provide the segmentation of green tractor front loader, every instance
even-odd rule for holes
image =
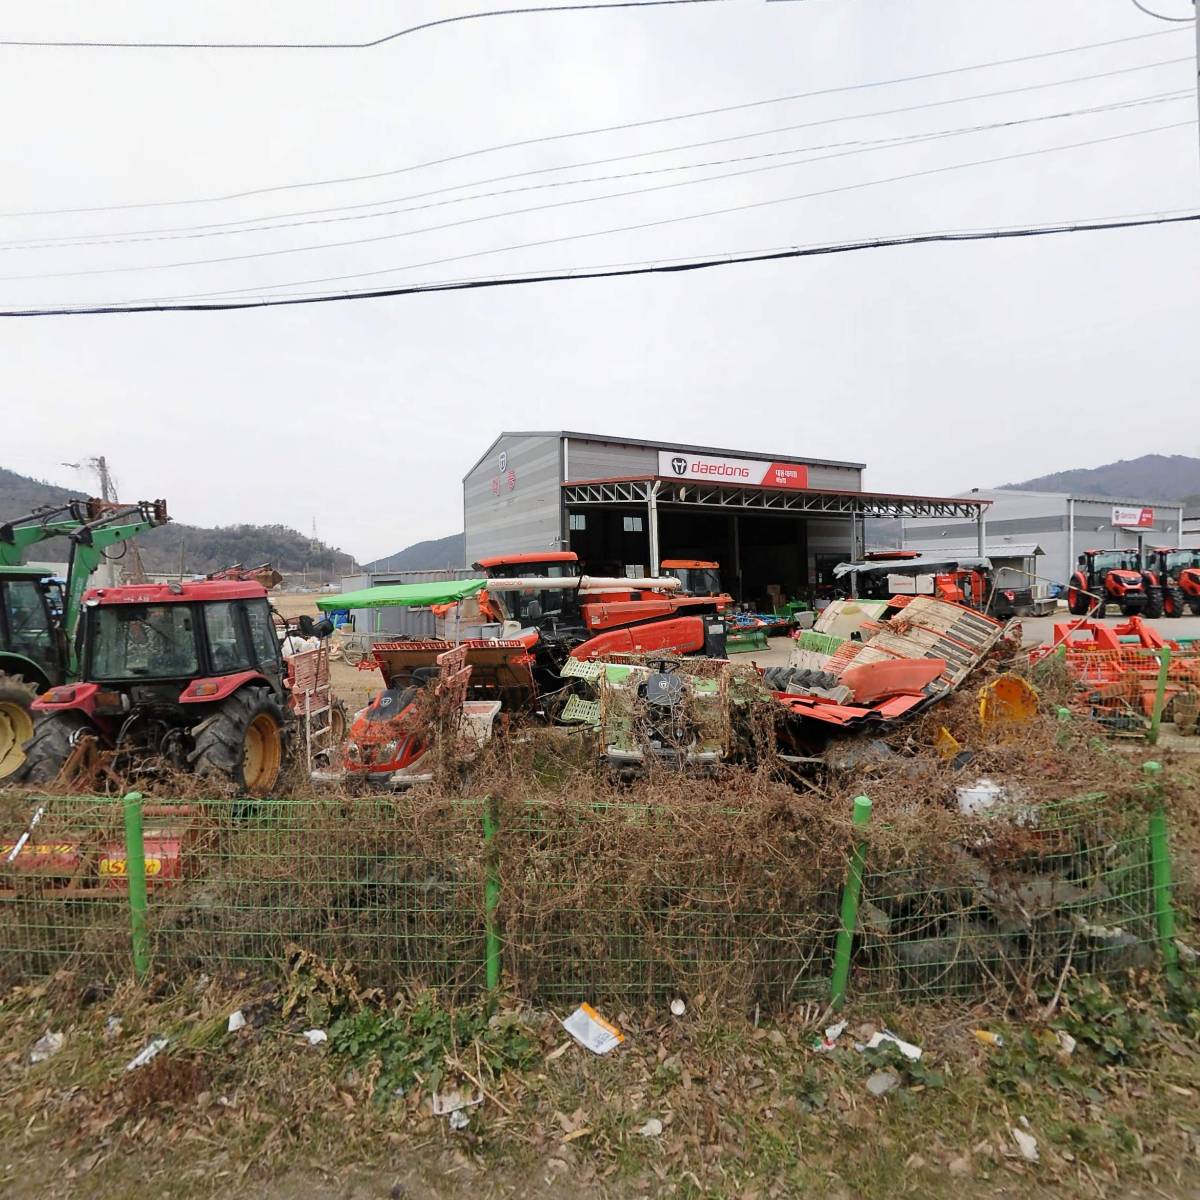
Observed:
[[[164,500],[126,505],[93,499],[38,509],[24,517],[0,525],[0,784],[18,774],[25,760],[23,746],[33,734],[32,702],[39,693],[77,678],[75,638],[82,598],[91,576],[112,548],[169,520]],[[49,571],[25,564],[26,552],[33,546],[54,537],[68,537],[71,546],[65,587]]]

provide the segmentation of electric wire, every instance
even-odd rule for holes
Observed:
[[[582,137],[630,130],[824,96],[942,78],[973,71],[1024,63],[1154,38],[1179,35],[1185,31],[1172,29],[945,69],[907,76],[835,86],[782,96],[647,119],[535,137],[484,147],[385,171],[275,185],[203,197],[69,208],[21,210],[0,213],[1,218],[14,218],[120,211],[224,202],[277,192],[368,181],[447,164],[486,154]],[[1101,78],[1111,73],[1105,72],[1088,78]],[[1122,70],[1140,70],[1146,67],[1131,67]],[[1188,58],[1169,61],[1192,61]]]
[[[207,236],[207,231],[238,233],[292,227],[287,225],[254,225],[254,221],[283,221],[332,213],[357,213],[364,209],[417,200],[474,187],[701,148],[857,120],[899,115],[969,102],[1031,92],[1164,66],[1192,63],[1192,57],[1186,57],[990,92],[976,93],[872,112],[829,117],[795,124],[573,163],[531,169],[382,200],[273,214],[265,217],[169,227],[120,231],[107,234],[92,233],[12,239],[0,242],[0,249],[113,244],[136,241],[171,240]],[[847,145],[874,144],[880,139],[865,139],[799,149],[795,153]],[[1176,95],[1172,93],[1159,93],[1129,101],[1113,101],[1111,107],[1120,107],[1143,100],[1149,102]],[[457,200],[485,198],[531,189],[515,188]],[[1107,105],[1088,109],[1071,110],[1072,114],[1106,110]],[[550,186],[570,186],[587,180],[571,180]],[[298,221],[294,225],[329,223]],[[670,167],[662,171],[688,168]],[[698,166],[720,165],[707,162]],[[395,215],[385,213],[366,216]]]
[[[255,299],[198,304],[154,305],[99,305],[69,308],[35,308],[0,310],[0,317],[13,318],[155,312],[189,312],[224,311],[343,302],[437,292],[489,289],[554,282],[568,282],[661,274],[674,274],[748,263],[806,258],[902,246],[1027,238],[1177,224],[1200,221],[1200,212],[1177,217],[1160,217],[1144,220],[1061,226],[1028,227],[1018,230],[994,230],[982,233],[925,235],[834,244],[821,247],[797,248],[761,255],[698,260],[670,265],[656,265],[605,273],[555,273],[512,279],[493,278],[449,285],[421,284],[363,292],[328,294],[317,297]]]
[[[1176,23],[1191,23],[1197,18],[1193,17],[1175,17],[1169,16],[1153,11],[1147,7],[1139,0],[1131,0],[1135,7],[1147,15],[1162,21]]]
[[[769,248],[741,249],[701,254],[695,252],[682,255],[574,266],[564,270],[564,274],[614,271],[620,268],[648,266],[692,261],[699,258],[719,258],[768,255],[795,247],[789,246],[775,246]],[[1044,222],[1048,225],[1084,225],[1092,223],[1124,222],[1142,218],[1172,216],[1192,212],[1190,208],[1144,210],[1086,218]],[[432,288],[482,279],[514,279],[545,274],[546,268],[527,268],[506,272],[491,272],[485,275],[456,276],[429,282]],[[887,241],[899,236],[927,237],[935,235],[977,233],[1025,229],[1027,222],[1005,226],[974,226],[935,230],[906,235],[881,235],[881,240]],[[194,300],[205,297],[203,293],[184,293],[175,295],[140,298],[136,303],[163,303]],[[256,286],[226,291],[222,295],[255,295],[259,290]],[[323,296],[323,292],[291,292],[279,293],[288,296]],[[413,268],[394,268],[393,274]]]
[[[291,43],[152,42],[21,40],[0,40],[0,46],[34,48],[144,49],[269,50],[336,50],[373,48],[412,34],[445,25],[493,17],[613,9],[631,9],[717,3],[725,3],[729,0],[596,0],[590,3],[567,5],[548,5],[483,11],[436,19],[398,30],[381,37],[363,42]]]
[[[794,195],[749,202],[720,209],[678,215],[627,225],[480,250],[395,267],[258,286],[259,292],[376,277],[404,270],[424,268],[516,251],[656,228],[768,207],[779,204],[831,195],[946,173],[957,170],[1029,158],[1068,149],[1074,149],[1170,129],[1195,127],[1193,120],[1068,145],[1049,147],[921,170],[874,180],[862,181]],[[194,294],[203,298],[242,293],[245,288]]]
[[[9,282],[170,270],[253,260],[379,243],[493,220],[637,195],[644,195],[770,170],[777,164],[707,176],[693,180],[682,180],[587,197],[581,197],[469,217],[435,225],[360,238],[158,264],[144,264],[0,276],[0,281]],[[1112,142],[1177,128],[1193,126],[1196,121],[1184,121],[1066,144],[943,166],[875,180],[862,181],[807,193],[752,202],[699,214],[682,215],[617,230],[621,232],[759,208],[780,203],[840,193],[893,182]],[[573,235],[566,239],[601,235],[594,233]]]

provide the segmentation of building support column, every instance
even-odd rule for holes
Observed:
[[[1074,572],[1076,560],[1075,553],[1074,527],[1075,523],[1075,502],[1073,498],[1068,497],[1067,504],[1067,559],[1065,579],[1054,581],[1065,584],[1070,581]]]
[[[985,557],[986,553],[986,508],[982,506],[978,509],[977,518],[977,553],[980,558]]]
[[[851,511],[850,518],[850,530],[849,561],[854,562],[858,561],[857,550],[857,515]],[[857,584],[857,573],[851,572],[849,576],[849,592],[852,599],[857,597],[858,593]]]
[[[647,502],[649,553],[650,559],[648,573],[650,577],[657,577],[659,573],[659,558],[660,554],[657,499],[660,485],[656,480],[647,486]]]
[[[735,513],[730,515],[731,529],[731,539],[733,555],[732,574],[735,598],[739,604],[743,601],[742,572],[740,553],[740,525],[739,516]]]

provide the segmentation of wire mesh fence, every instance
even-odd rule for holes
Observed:
[[[959,822],[935,853],[811,804],[720,805],[703,796],[668,804],[500,796],[470,799],[419,789],[406,793],[246,801],[192,800],[176,804],[77,797],[0,796],[0,983],[42,976],[62,966],[97,975],[127,974],[135,966],[169,972],[278,968],[296,946],[324,960],[350,963],[362,984],[392,987],[414,980],[461,998],[502,982],[531,1000],[639,1001],[681,995],[770,1008],[828,996],[840,946],[850,996],[921,998],[1002,991],[1028,994],[1072,965],[1081,972],[1106,972],[1154,961],[1162,947],[1163,907],[1170,904],[1164,840],[1154,841],[1151,811],[1125,812],[1120,818],[1097,796]],[[859,843],[867,860],[856,908],[845,909],[848,861]],[[141,817],[140,850],[126,822]],[[145,866],[144,914],[136,865]]]

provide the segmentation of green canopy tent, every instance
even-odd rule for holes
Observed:
[[[476,579],[377,586],[352,592],[325,596],[317,600],[317,607],[325,612],[365,608],[394,607],[427,607],[438,604],[453,603],[477,592],[485,586],[486,580]]]

